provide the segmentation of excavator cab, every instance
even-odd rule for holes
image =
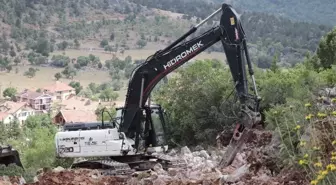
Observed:
[[[139,137],[140,137],[139,142],[140,146],[138,146],[148,152],[156,152],[159,147],[161,151],[168,151],[167,144],[167,122],[166,115],[164,109],[160,105],[156,104],[151,104],[150,106],[146,105],[143,109],[140,110],[141,114],[140,132]],[[122,116],[123,107],[118,107],[120,108],[116,108],[117,112],[113,124],[118,128],[119,128]],[[136,136],[129,136],[131,138],[135,140]]]

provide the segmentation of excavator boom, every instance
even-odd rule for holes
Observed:
[[[71,131],[58,132],[55,137],[56,149],[57,156],[64,157],[109,157],[114,160],[122,163],[126,163],[130,166],[137,166],[143,159],[148,157],[141,154],[154,153],[161,150],[166,151],[168,146],[166,145],[164,113],[160,105],[155,106],[146,104],[154,87],[157,85],[160,80],[208,48],[221,41],[226,56],[227,62],[231,71],[234,86],[241,105],[240,119],[235,133],[229,148],[226,153],[225,158],[220,164],[225,166],[230,164],[248,136],[248,129],[260,121],[259,106],[260,99],[257,92],[252,66],[249,57],[245,34],[238,15],[232,7],[228,4],[224,4],[217,10],[167,47],[157,52],[135,68],[130,78],[124,107],[117,108],[117,117],[112,121],[113,123],[110,128],[106,128],[102,122],[102,129],[96,129],[92,130],[83,128]],[[187,41],[184,40],[193,33],[202,25],[220,12],[222,13],[219,25],[210,29],[202,34]],[[254,95],[248,92],[246,64],[253,83]],[[79,167],[88,166],[93,163],[86,161],[78,164]],[[105,166],[111,166],[104,162],[94,162]]]
[[[228,64],[230,68],[235,86],[242,108],[246,112],[258,112],[258,106],[259,102],[252,66],[249,57],[245,33],[243,29],[238,15],[232,7],[227,4],[223,4],[221,8],[214,12],[210,16],[194,27],[166,48],[157,52],[134,70],[131,77],[125,103],[121,122],[120,131],[126,133],[127,136],[132,138],[137,137],[140,133],[141,118],[143,114],[142,109],[145,105],[152,90],[161,79],[211,46],[220,41],[224,49]],[[186,42],[181,42],[186,38],[193,33],[203,24],[209,19],[215,16],[218,12],[222,12],[220,21],[220,25],[215,27],[196,37]],[[248,87],[246,75],[246,64],[243,57],[245,56],[249,71],[252,78],[255,95],[248,94]],[[247,100],[252,100],[252,105],[247,106]],[[245,121],[244,126],[252,123]],[[137,148],[139,143],[137,141],[135,147]],[[249,107],[253,106],[252,111]]]

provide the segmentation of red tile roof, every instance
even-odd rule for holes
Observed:
[[[7,117],[10,113],[6,112],[0,112],[0,121],[1,121]]]
[[[20,98],[35,99],[43,95],[43,93],[41,93],[29,90],[24,90],[24,91],[16,95],[17,96],[22,97]],[[50,96],[49,93],[48,95]]]
[[[62,110],[60,111],[63,117],[66,122],[93,122],[97,121],[97,117],[94,111],[76,110]]]
[[[6,111],[8,113],[12,113],[10,114],[14,113],[24,106],[27,103],[23,102],[17,102],[7,101],[3,103],[0,106],[4,106],[10,110]]]
[[[66,84],[59,81],[56,81],[54,84],[43,88],[43,89],[53,93],[55,92],[62,91],[66,91],[75,90],[74,88]]]

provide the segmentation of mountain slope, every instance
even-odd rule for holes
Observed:
[[[321,0],[317,1],[311,0],[258,0],[224,0],[226,2],[230,3],[238,9],[246,11],[268,13],[270,14],[282,16],[292,20],[310,22],[318,24],[323,24],[327,25],[336,26],[336,0]],[[212,0],[216,3],[222,3],[223,0],[216,0]]]

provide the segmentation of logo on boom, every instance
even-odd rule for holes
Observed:
[[[180,54],[178,55],[174,58],[172,60],[168,61],[166,65],[163,65],[164,69],[166,70],[174,65],[181,60],[185,58],[202,47],[203,45],[200,40],[199,42],[195,44],[191,47]]]

